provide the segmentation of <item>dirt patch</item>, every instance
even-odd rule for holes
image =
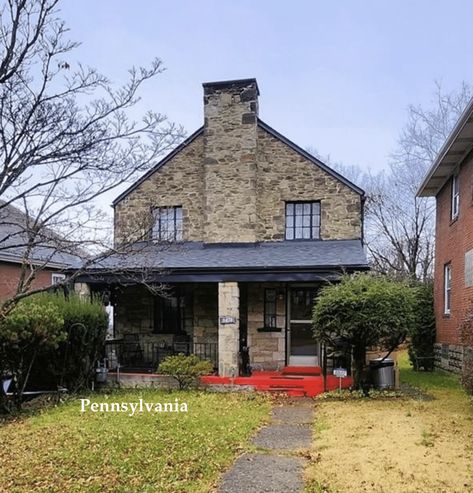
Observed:
[[[466,400],[456,401],[436,397],[433,401],[410,400],[325,402],[316,406],[316,429],[313,453],[315,459],[307,471],[307,492],[328,493],[342,492],[411,493],[418,492],[441,493],[472,493],[473,488],[473,411]]]

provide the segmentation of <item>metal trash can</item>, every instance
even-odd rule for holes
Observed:
[[[389,389],[394,388],[395,384],[394,365],[394,360],[390,358],[382,359],[384,358],[377,358],[369,361],[369,363],[371,376],[374,386],[379,389]]]

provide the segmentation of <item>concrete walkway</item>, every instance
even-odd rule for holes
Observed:
[[[306,460],[300,456],[311,446],[314,403],[312,399],[298,398],[289,400],[285,400],[275,406],[272,411],[271,422],[259,431],[253,440],[253,444],[260,450],[256,453],[248,453],[238,458],[231,468],[224,475],[218,493],[301,493],[304,486],[302,475]]]

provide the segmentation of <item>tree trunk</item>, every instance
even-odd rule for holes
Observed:
[[[367,382],[366,373],[366,347],[363,345],[356,345],[353,349],[354,371],[354,389],[362,389]]]

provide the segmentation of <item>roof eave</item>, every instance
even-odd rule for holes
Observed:
[[[472,98],[460,117],[444,143],[431,167],[419,188],[416,194],[419,197],[431,197],[436,196],[448,180],[451,174],[446,178],[440,181],[440,184],[434,185],[428,185],[434,178],[435,173],[440,167],[447,154],[456,141],[459,135],[472,116],[473,112],[473,98]],[[452,163],[448,163],[450,168]]]

